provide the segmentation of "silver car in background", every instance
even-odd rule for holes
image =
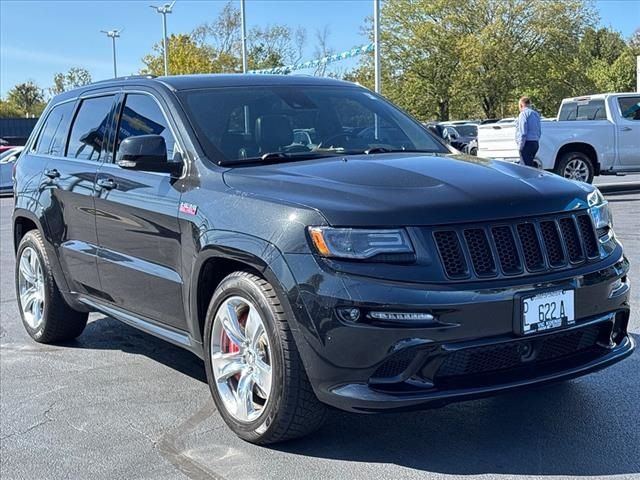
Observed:
[[[22,151],[24,147],[18,146],[5,151],[0,154],[0,195],[11,195],[13,192],[13,183],[12,174],[13,166]]]

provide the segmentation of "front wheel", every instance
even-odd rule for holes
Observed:
[[[569,179],[576,180],[588,183],[592,182],[594,174],[594,167],[591,158],[582,152],[570,152],[563,155],[558,163],[555,172],[559,175]]]
[[[264,279],[250,272],[235,272],[224,279],[213,294],[207,314],[205,326],[206,355],[205,362],[207,377],[214,401],[225,422],[240,437],[255,444],[269,444],[305,435],[319,428],[324,420],[327,408],[317,400],[305,372],[281,303],[273,287]]]

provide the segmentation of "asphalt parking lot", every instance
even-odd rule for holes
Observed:
[[[438,410],[377,416],[361,416],[335,412],[324,428],[313,436],[268,448],[252,446],[236,438],[217,415],[206,384],[203,363],[191,354],[102,315],[94,314],[81,338],[63,346],[40,345],[31,340],[22,327],[15,300],[10,220],[12,199],[0,199],[0,472],[1,479],[252,479],[389,479],[444,478],[476,476],[510,478],[529,476],[565,478],[569,476],[590,477],[616,475],[620,478],[640,478],[640,357],[638,353],[607,370],[569,382],[525,392],[447,406]],[[609,196],[614,212],[617,232],[632,263],[631,282],[640,283],[640,193]],[[631,333],[640,341],[640,296],[638,287],[633,291]]]

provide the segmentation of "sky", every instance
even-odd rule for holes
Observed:
[[[0,0],[0,95],[4,96],[14,84],[27,80],[33,80],[43,88],[50,87],[55,72],[65,72],[72,66],[82,66],[89,70],[95,81],[112,77],[111,40],[99,31],[123,27],[122,36],[117,40],[118,75],[136,74],[142,66],[141,58],[151,51],[153,44],[161,40],[162,32],[161,16],[148,6],[152,4],[161,5],[165,0],[130,0],[126,1],[78,0],[61,1],[53,0]],[[373,0],[245,0],[248,30],[253,26],[279,23],[294,27],[304,26],[308,33],[307,46],[304,60],[313,59],[314,37],[316,31],[328,26],[330,32],[329,43],[338,53],[368,43],[360,31],[366,17],[372,15]],[[187,33],[203,22],[215,19],[227,0],[177,0],[174,11],[167,19],[169,33]],[[640,0],[596,0],[596,6],[601,17],[600,24],[618,30],[627,38],[640,26]],[[341,65],[344,69],[354,66],[358,61],[352,59]]]

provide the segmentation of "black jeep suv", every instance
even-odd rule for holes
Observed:
[[[101,312],[193,352],[204,360],[212,396],[226,423],[241,437],[255,443],[268,443],[303,435],[320,426],[330,406],[360,413],[433,406],[585,374],[615,363],[631,353],[635,345],[627,333],[629,303],[628,263],[614,234],[607,202],[596,188],[531,168],[453,154],[420,124],[368,89],[342,81],[292,76],[206,75],[157,78],[132,77],[93,84],[55,97],[44,112],[15,168],[14,238],[17,261],[15,280],[23,323],[35,341],[47,343],[72,339],[83,332],[89,311]]]

